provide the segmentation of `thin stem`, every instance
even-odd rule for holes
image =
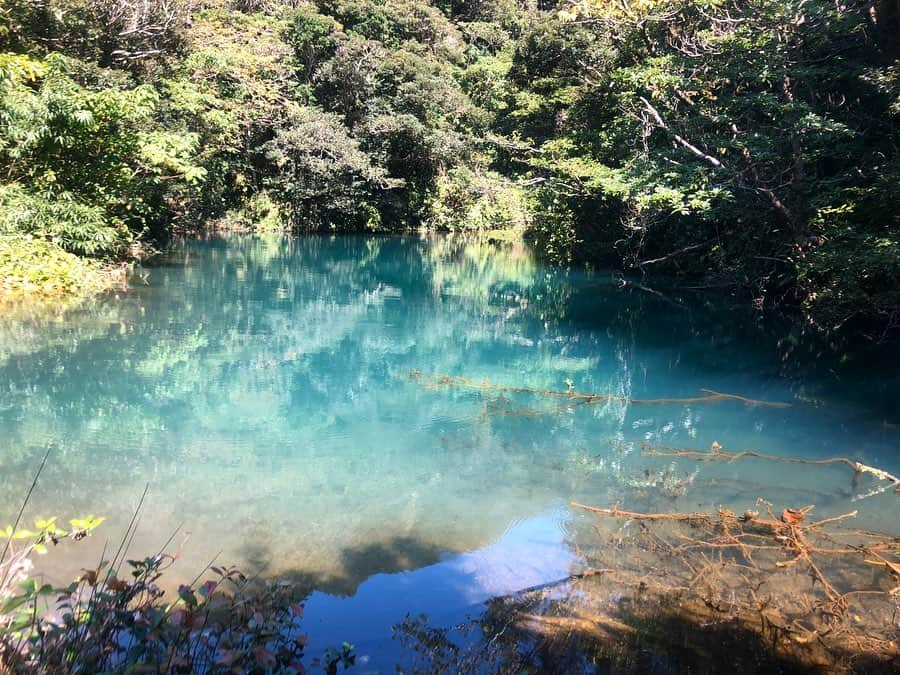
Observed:
[[[7,539],[2,554],[0,554],[0,566],[3,563],[10,548],[12,540],[12,536],[17,530],[24,512],[35,488],[52,450],[54,446],[50,445],[48,448],[35,474],[31,485],[28,490],[19,510],[12,529],[12,533]],[[0,580],[0,588],[3,588],[7,582],[10,566],[7,566],[4,570],[2,580]]]

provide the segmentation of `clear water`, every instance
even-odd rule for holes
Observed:
[[[294,238],[243,236],[183,243],[128,290],[72,309],[21,308],[0,317],[0,518],[11,520],[46,447],[55,448],[30,506],[30,515],[104,514],[109,519],[97,535],[53,559],[51,576],[70,577],[117,542],[146,483],[150,488],[131,553],[153,553],[179,528],[169,549],[184,553],[172,575],[190,578],[212,558],[269,573],[292,574],[320,591],[311,599],[310,629],[324,640],[383,630],[410,608],[437,614],[566,575],[577,559],[572,525],[584,516],[566,507],[569,500],[636,509],[750,508],[762,496],[780,508],[814,503],[823,516],[861,507],[866,525],[894,531],[898,526],[898,498],[890,492],[852,503],[852,496],[877,484],[852,485],[848,469],[742,460],[728,465],[646,457],[627,440],[706,450],[714,440],[727,449],[816,458],[845,455],[900,473],[898,363],[885,363],[878,373],[830,374],[827,362],[818,364],[821,375],[785,374],[781,345],[751,315],[693,297],[674,302],[636,288],[620,289],[607,273],[563,272],[539,266],[524,248],[448,238]],[[550,413],[561,401],[527,393],[424,385],[409,378],[413,369],[514,387],[613,394],[620,399]],[[624,399],[691,398],[705,389],[791,404],[787,409],[748,405],[736,400],[646,405]],[[678,480],[693,476],[684,494],[667,494],[657,479],[665,471]]]

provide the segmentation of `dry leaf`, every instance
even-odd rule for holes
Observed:
[[[804,519],[804,512],[787,508],[782,513],[782,521],[790,525],[796,525],[802,523]]]

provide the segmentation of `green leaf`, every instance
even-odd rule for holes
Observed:
[[[7,599],[0,606],[0,615],[9,613],[26,603],[30,598],[26,596],[16,596]]]
[[[33,578],[28,578],[18,584],[18,587],[22,589],[26,594],[29,598],[34,596],[38,589],[37,583]]]

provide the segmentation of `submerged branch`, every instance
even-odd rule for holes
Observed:
[[[724,507],[713,513],[667,513],[623,511],[617,505],[606,509],[570,501],[570,506],[604,517],[595,527],[601,538],[608,532],[614,545],[601,544],[592,563],[616,570],[617,583],[636,586],[639,594],[652,587],[669,596],[676,607],[695,602],[731,617],[763,619],[754,629],[764,632],[772,619],[787,630],[784,635],[790,645],[803,644],[827,636],[838,647],[882,633],[874,644],[888,661],[897,654],[891,639],[891,620],[883,621],[900,611],[900,538],[894,535],[847,528],[841,522],[857,516],[857,511],[808,522],[806,518],[814,507],[787,508],[777,517],[768,502],[757,500],[766,513],[750,510],[740,517]],[[640,528],[627,530],[613,523],[601,528],[602,521],[640,521]],[[873,576],[872,567],[884,571]]]
[[[646,456],[690,458],[699,461],[706,461],[732,463],[739,459],[748,457],[777,462],[810,465],[846,465],[854,471],[854,481],[865,473],[887,483],[864,494],[855,495],[853,502],[882,493],[893,487],[895,492],[900,494],[900,478],[883,470],[846,457],[836,457],[821,459],[812,459],[765,454],[750,450],[735,452],[727,452],[715,441],[707,451],[653,445],[642,441],[641,452]]]
[[[570,502],[570,506],[602,515],[625,518],[635,520],[657,521],[662,520],[687,521],[709,521],[711,518],[709,514],[695,512],[693,513],[641,513],[621,510],[616,506],[610,509],[594,507],[576,502]]]
[[[580,392],[572,388],[565,390],[555,390],[516,386],[508,386],[491,383],[486,379],[478,381],[469,377],[422,373],[414,368],[410,373],[410,379],[418,384],[430,388],[457,388],[488,392],[532,395],[569,401],[576,405],[587,404],[601,404],[609,402],[618,402],[639,405],[689,405],[713,403],[730,400],[740,402],[747,406],[779,408],[791,408],[791,403],[762,401],[734,394],[718,392],[710,389],[700,389],[703,396],[644,399],[608,394],[600,394]],[[503,414],[513,414],[519,412],[523,414],[540,414],[571,409],[572,404],[563,408],[544,411],[529,409],[507,411]]]

